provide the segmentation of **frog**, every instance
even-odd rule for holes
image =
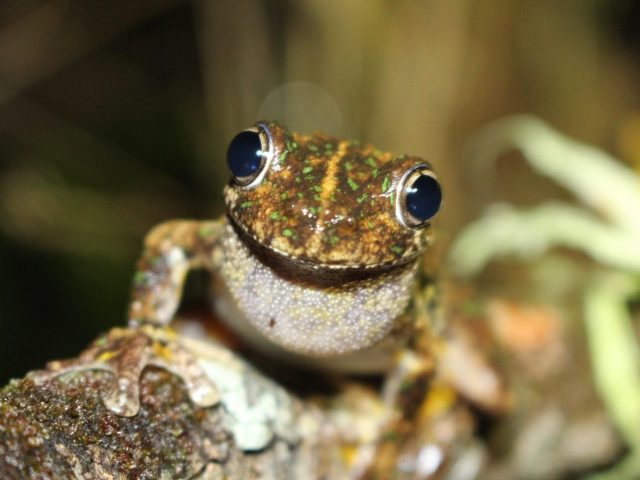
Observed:
[[[227,149],[227,165],[231,177],[224,189],[226,213],[216,220],[169,220],[153,228],[146,237],[133,279],[127,328],[115,328],[74,359],[50,362],[46,371],[38,374],[41,381],[68,373],[96,369],[111,373],[110,387],[101,393],[105,407],[116,415],[132,417],[140,411],[140,376],[147,366],[163,367],[182,379],[190,399],[199,407],[213,407],[222,400],[214,379],[205,373],[193,350],[171,326],[180,305],[187,275],[198,268],[212,274],[212,307],[220,321],[257,352],[289,367],[353,374],[382,375],[384,386],[381,395],[387,408],[380,423],[380,440],[360,447],[355,469],[364,470],[353,478],[386,478],[395,458],[401,454],[400,441],[390,444],[383,439],[409,437],[412,423],[418,425],[422,404],[442,404],[442,387],[428,388],[435,376],[438,353],[444,349],[441,332],[434,326],[438,308],[436,281],[420,267],[433,244],[433,222],[443,203],[443,190],[431,164],[417,156],[382,151],[369,144],[338,138],[319,132],[309,135],[293,132],[277,122],[259,122],[234,136]],[[458,354],[457,371],[461,375],[480,370],[459,360],[473,355]],[[477,403],[491,403],[497,395],[493,390]],[[424,314],[416,314],[416,303]]]
[[[188,272],[204,268],[214,276],[213,307],[225,323],[255,348],[281,359],[315,367],[354,372],[383,371],[397,350],[415,331],[407,314],[420,257],[432,242],[431,223],[442,205],[442,189],[431,165],[417,156],[403,155],[397,156],[374,147],[320,133],[306,135],[293,132],[275,122],[259,122],[233,137],[227,149],[227,163],[231,177],[223,192],[227,214],[216,220],[171,220],[154,227],[145,238],[143,252],[136,266],[128,312],[129,329],[118,329],[74,360],[53,362],[47,367],[56,375],[78,370],[99,369],[113,373],[113,382],[102,398],[107,408],[118,415],[133,416],[139,411],[139,377],[146,366],[153,365],[168,369],[183,379],[191,399],[198,405],[208,407],[220,400],[214,384],[198,367],[196,359],[182,345],[169,327],[179,306]]]

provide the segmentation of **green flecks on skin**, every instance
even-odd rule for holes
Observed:
[[[314,185],[312,188],[314,191],[320,193],[322,190],[321,186],[319,185]]]
[[[384,442],[392,443],[396,443],[400,440],[400,435],[396,432],[392,431],[388,432],[385,432],[382,436],[381,440]]]
[[[285,151],[279,154],[281,155],[278,156],[278,160],[281,165],[284,165],[286,160],[287,154],[287,152]]]
[[[294,151],[298,148],[298,144],[295,142],[291,141],[287,141],[286,144],[287,150],[290,151]]]
[[[371,220],[367,221],[367,226],[369,229],[373,229],[374,228],[374,224]]]
[[[390,176],[388,175],[386,175],[383,180],[382,185],[382,192],[385,193],[389,189],[390,183]]]
[[[353,163],[349,161],[345,162],[345,167],[347,171],[349,171],[353,169]]]
[[[378,168],[374,168],[372,172],[372,174],[373,178],[377,178],[377,177],[379,173],[379,172]]]
[[[297,197],[301,199],[304,196],[302,192],[297,192]]]
[[[309,210],[313,215],[317,215],[320,209],[318,208],[320,207],[310,207]]]
[[[294,232],[293,230],[289,228],[286,228],[282,230],[282,235],[286,237],[292,237],[294,236]]]
[[[287,192],[283,192],[280,194],[280,198],[283,200],[287,200],[288,197],[288,193]]]
[[[313,145],[308,145],[308,150],[315,153],[319,151],[318,150],[317,146]]]
[[[215,230],[215,227],[211,226],[205,226],[198,229],[198,236],[201,238],[206,238],[213,234]]]
[[[356,196],[356,201],[359,205],[360,204],[366,200],[368,196],[367,192],[366,192],[361,195],[357,197]]]
[[[404,391],[409,390],[415,386],[417,382],[417,378],[408,378],[403,380],[400,386],[400,389]]]
[[[305,166],[302,171],[303,174],[307,174],[311,172],[313,169],[313,167],[311,166]]]
[[[330,196],[330,201],[332,202],[336,202],[337,200],[335,194],[336,193],[332,193]]]
[[[391,206],[393,207],[395,204],[395,194],[396,193],[392,192],[389,197]]]
[[[295,180],[297,184],[298,183],[301,183],[302,181],[301,177],[300,176],[296,176]]]
[[[242,203],[241,202],[240,207],[241,209],[245,209],[251,206],[254,203],[251,201],[246,201]]]
[[[353,191],[355,191],[359,189],[360,187],[357,182],[350,178],[349,179],[348,177],[347,182]]]
[[[366,157],[364,161],[365,163],[374,169],[374,171],[377,171],[377,165],[373,157]]]
[[[320,195],[316,193],[317,194],[314,194],[313,198],[315,199],[313,200],[319,201],[321,200],[321,196]]]
[[[398,255],[403,253],[404,249],[402,246],[396,245],[391,245],[389,248],[393,253],[398,254]]]
[[[161,255],[157,255],[159,256],[154,256],[149,262],[151,266],[155,267],[162,266],[165,262],[165,260],[163,256]]]
[[[329,242],[332,246],[333,245],[337,244],[340,240],[340,238],[339,237],[335,235],[331,235],[329,238]]]
[[[138,271],[134,274],[134,277],[133,282],[135,286],[142,286],[146,285],[147,281],[147,275],[144,273],[146,272]]]
[[[278,220],[280,217],[280,212],[276,211],[274,211],[270,214],[270,218],[273,220]]]

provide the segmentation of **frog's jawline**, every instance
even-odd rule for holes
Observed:
[[[240,239],[244,242],[260,261],[283,277],[287,279],[319,286],[333,286],[351,282],[359,281],[378,276],[383,273],[404,268],[413,263],[422,252],[394,263],[383,263],[369,266],[365,265],[336,265],[318,264],[311,261],[287,256],[259,242],[228,216],[228,221],[232,226]]]

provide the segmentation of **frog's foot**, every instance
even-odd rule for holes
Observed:
[[[47,364],[47,370],[33,373],[30,377],[39,383],[67,373],[89,370],[103,370],[115,374],[110,387],[102,396],[105,406],[114,413],[123,416],[135,416],[140,408],[139,385],[141,373],[146,366],[156,366],[166,369],[180,377],[185,383],[190,397],[195,404],[204,407],[214,406],[219,400],[219,391],[198,364],[195,356],[180,343],[180,337],[168,328],[160,328],[147,325],[142,327],[133,329],[117,328],[97,340],[76,359],[51,362]]]

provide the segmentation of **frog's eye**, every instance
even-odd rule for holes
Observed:
[[[437,214],[442,204],[442,190],[432,170],[425,165],[421,165],[406,173],[399,183],[396,204],[396,216],[402,225],[415,228],[423,226]]]
[[[227,155],[227,161],[228,167],[232,175],[234,182],[242,186],[256,186],[263,178],[268,166],[269,160],[272,155],[271,151],[268,131],[262,128],[252,128],[241,132],[234,137],[228,146]]]

